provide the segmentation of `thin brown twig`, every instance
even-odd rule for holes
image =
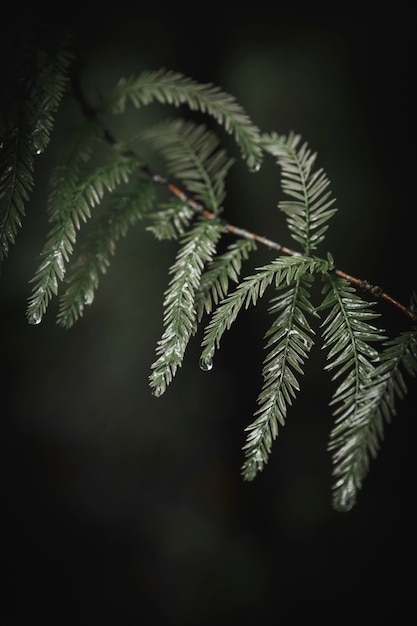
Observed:
[[[171,183],[164,177],[157,174],[152,174],[147,166],[144,170],[152,176],[153,180],[160,184],[166,185],[169,191],[189,206],[195,211],[210,219],[217,219],[221,221],[226,231],[236,236],[254,240],[270,248],[291,256],[304,256],[303,253],[295,251],[267,238],[233,225],[224,220],[214,213],[206,209],[205,207],[188,196],[180,189]],[[345,279],[350,283],[371,294],[377,297],[385,300],[396,307],[403,313],[415,321],[417,321],[417,312],[406,307],[402,304],[383,291],[381,287],[372,284],[367,281],[354,277],[341,270],[336,268],[332,271],[337,275]]]

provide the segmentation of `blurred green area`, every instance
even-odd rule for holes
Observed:
[[[156,400],[149,391],[148,376],[162,328],[162,301],[177,248],[173,242],[157,242],[140,222],[119,245],[109,271],[103,276],[93,305],[70,331],[56,326],[54,301],[40,326],[28,326],[25,318],[26,300],[47,230],[46,198],[48,177],[79,117],[70,101],[60,111],[50,146],[36,164],[37,185],[15,245],[2,268],[0,300],[2,315],[4,470],[7,563],[12,611],[5,624],[26,624],[28,614],[46,624],[80,623],[136,624],[151,612],[152,620],[167,624],[249,624],[256,620],[291,623],[307,612],[323,622],[336,615],[338,623],[350,623],[360,610],[366,624],[381,623],[381,617],[406,611],[412,583],[402,568],[402,555],[415,551],[409,492],[413,484],[409,437],[413,410],[411,400],[399,405],[399,419],[386,429],[385,442],[371,468],[355,509],[345,516],[331,510],[331,462],[326,447],[332,421],[328,404],[332,388],[318,344],[306,368],[302,389],[273,448],[270,464],[253,483],[243,483],[240,474],[244,429],[252,418],[261,384],[263,336],[268,327],[267,304],[246,312],[226,337],[210,374],[198,369],[200,335],[189,346],[184,364],[166,395]],[[404,33],[408,21],[388,18],[305,16],[277,11],[225,16],[206,7],[204,19],[164,8],[160,11],[112,10],[94,19],[75,13],[69,17],[82,61],[83,82],[89,98],[99,97],[121,77],[163,67],[218,85],[236,98],[263,132],[300,132],[329,176],[339,211],[333,219],[322,252],[331,251],[339,268],[375,283],[406,304],[415,279],[415,237],[410,223],[411,137],[411,45]],[[279,210],[279,170],[268,160],[258,174],[249,174],[239,162],[232,170],[224,215],[230,222],[292,246]],[[112,131],[123,138],[165,111],[149,109],[112,120]],[[388,328],[407,327],[400,315],[382,306]],[[269,251],[259,250],[259,264],[272,258]],[[415,381],[408,384],[415,398]]]

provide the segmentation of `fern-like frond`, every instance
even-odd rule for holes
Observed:
[[[213,314],[205,329],[202,344],[203,350],[201,356],[201,361],[207,368],[211,366],[215,351],[220,345],[221,339],[225,331],[230,329],[242,308],[247,308],[251,304],[256,305],[258,299],[262,297],[267,287],[273,283],[278,287],[284,284],[289,285],[298,279],[303,274],[308,271],[312,273],[319,271],[324,272],[328,270],[328,262],[310,257],[294,256],[295,257],[280,257],[270,263],[257,269],[255,274],[245,277],[235,290],[222,300]]]
[[[49,142],[55,119],[55,115],[60,105],[68,85],[68,71],[73,55],[67,50],[65,42],[59,49],[52,52],[39,51],[37,61],[37,70],[30,86],[29,98],[25,100],[26,106],[31,109],[28,113],[32,128],[32,134],[31,143],[33,151],[37,154],[43,152]]]
[[[173,275],[165,295],[164,306],[164,332],[158,343],[156,351],[158,358],[152,365],[152,372],[149,378],[151,387],[154,395],[159,396],[163,394],[175,375],[182,362],[190,337],[195,333],[196,325],[195,294],[199,286],[201,277],[205,264],[211,260],[216,250],[216,245],[224,230],[222,225],[219,221],[200,218],[194,228],[190,231],[186,232],[182,239],[182,246],[170,271]]]
[[[408,391],[403,374],[404,370],[413,377],[417,372],[417,326],[414,329],[400,334],[399,336],[386,342],[377,367],[370,372],[367,384],[360,397],[359,407],[353,424],[345,424],[333,435],[332,447],[337,450],[335,474],[337,480],[334,489],[334,502],[336,508],[344,510],[352,508],[358,493],[368,472],[371,458],[376,458],[384,433],[384,422],[390,422],[396,413],[396,398],[402,399]]]
[[[172,105],[178,107],[184,103],[192,110],[210,114],[228,133],[233,135],[241,150],[243,158],[247,161],[249,167],[254,170],[258,169],[262,161],[262,150],[260,146],[260,136],[258,128],[253,124],[244,110],[232,96],[211,84],[199,83],[182,74],[161,69],[153,72],[145,71],[137,77],[122,79],[115,87],[109,99],[109,107],[118,114],[124,111],[129,99],[137,109],[155,102]]]
[[[151,142],[152,146],[158,150],[165,160],[168,174],[181,181],[189,193],[207,208],[213,212],[218,213],[224,200],[225,194],[225,178],[234,160],[228,156],[226,150],[219,149],[220,139],[202,124],[198,125],[188,121],[180,119],[176,120],[168,120],[151,128],[143,134],[143,138]]]
[[[258,399],[259,408],[255,413],[256,419],[244,430],[248,431],[247,442],[243,447],[246,459],[242,467],[242,473],[245,480],[252,480],[268,461],[273,441],[278,435],[279,425],[284,426],[288,409],[300,388],[297,376],[303,374],[302,367],[314,343],[312,337],[314,333],[304,313],[318,317],[309,299],[309,290],[314,279],[310,274],[304,273],[295,280],[293,284],[282,293],[271,301],[270,313],[278,315],[265,336],[268,340],[265,348],[272,348],[265,358],[262,372],[264,383]]]
[[[282,169],[282,188],[285,193],[295,199],[291,201],[281,201],[278,206],[286,214],[288,226],[294,239],[301,244],[304,254],[309,255],[314,250],[324,238],[324,234],[328,227],[327,221],[334,215],[337,209],[333,207],[335,200],[327,190],[330,183],[322,169],[314,170],[313,168],[317,155],[311,152],[306,143],[300,146],[301,136],[291,133],[287,136],[280,136],[276,134],[264,135],[262,141],[265,150],[275,156]]]
[[[229,290],[229,280],[238,283],[242,262],[248,258],[249,253],[257,249],[256,243],[253,240],[241,239],[228,246],[227,252],[217,256],[211,261],[202,277],[200,285],[196,295],[196,308],[198,322],[202,319],[204,312],[209,314],[218,303],[225,298]]]
[[[115,208],[108,209],[96,219],[81,249],[81,253],[76,262],[69,270],[66,280],[69,284],[65,292],[60,299],[60,307],[57,319],[59,325],[69,329],[83,313],[85,306],[92,304],[99,281],[99,275],[105,273],[110,263],[110,257],[115,253],[117,241],[126,234],[128,229],[144,216],[151,208],[155,200],[155,187],[149,179],[140,179],[129,192],[122,194],[113,194],[111,200]]]
[[[137,158],[130,155],[118,154],[115,150],[111,155],[111,159],[106,163],[97,167],[91,172],[80,174],[76,168],[59,168],[54,179],[50,197],[50,220],[52,227],[49,232],[41,255],[43,259],[36,271],[32,281],[34,285],[27,309],[27,316],[30,323],[36,324],[40,322],[53,295],[58,295],[58,283],[63,280],[66,271],[65,265],[73,251],[77,232],[80,228],[82,222],[86,222],[91,216],[91,209],[101,202],[106,191],[111,192],[122,182],[127,182],[131,173],[138,165]]]
[[[25,207],[33,187],[34,165],[33,153],[29,148],[32,128],[22,123],[5,141],[1,152],[0,169],[0,263],[8,254],[10,244],[14,244],[17,233],[22,224],[22,218],[25,214]]]
[[[333,414],[335,418],[335,425],[331,433],[328,447],[333,453],[334,475],[336,479],[334,487],[334,507],[340,510],[349,510],[354,505],[368,461],[364,452],[368,443],[366,430],[362,429],[364,417],[364,392],[368,389],[369,381],[375,373],[375,364],[379,359],[378,351],[369,344],[386,339],[381,330],[368,322],[380,316],[371,310],[371,305],[360,298],[346,280],[329,273],[324,278],[325,283],[323,291],[326,295],[320,309],[332,308],[322,324],[323,329],[324,349],[329,349],[327,370],[335,370],[332,380],[343,377],[332,398],[331,405],[336,405]]]
[[[66,90],[68,80],[67,75],[71,57],[63,45],[52,52],[26,50],[23,54],[23,60],[27,54],[27,66],[15,68],[15,72],[19,79],[11,75],[9,83],[2,98],[2,110],[0,116],[0,134],[2,146],[0,158],[0,262],[7,256],[10,244],[14,244],[17,233],[25,213],[25,208],[34,184],[34,156],[40,154],[48,144],[56,113]],[[10,74],[14,73],[11,65]]]

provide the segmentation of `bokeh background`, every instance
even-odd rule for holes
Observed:
[[[398,417],[386,428],[384,441],[352,512],[336,513],[331,504],[331,460],[326,448],[333,421],[328,402],[333,389],[318,340],[301,382],[303,387],[274,446],[268,465],[253,483],[241,481],[242,447],[262,382],[263,336],[269,325],[267,304],[248,310],[225,337],[211,373],[199,370],[200,335],[189,346],[183,366],[163,398],[151,396],[147,378],[162,329],[162,303],[177,245],[172,242],[157,242],[139,223],[120,244],[110,269],[102,279],[93,305],[70,331],[57,327],[54,302],[40,325],[28,326],[25,315],[30,283],[47,230],[46,193],[49,174],[79,118],[73,103],[66,100],[58,116],[52,142],[36,164],[36,186],[21,231],[2,269],[0,297],[2,324],[2,390],[3,578],[7,580],[2,607],[4,626],[23,625],[39,620],[44,624],[145,624],[190,625],[275,623],[292,624],[304,617],[326,623],[402,623],[414,605],[413,565],[415,560],[414,459],[415,380],[406,380],[410,393],[398,406]],[[234,95],[262,131],[301,133],[329,177],[338,208],[321,251],[331,251],[339,268],[378,285],[406,305],[415,286],[414,111],[413,97],[415,19],[406,13],[291,9],[254,6],[251,11],[212,5],[184,10],[163,4],[144,10],[121,4],[49,17],[51,29],[68,25],[80,56],[85,90],[91,97],[105,93],[120,77],[164,67],[219,86]],[[287,245],[293,245],[279,211],[279,171],[267,160],[259,173],[251,174],[239,163],[232,169],[224,213],[229,221]],[[143,110],[112,121],[112,131],[124,137],[157,113]],[[381,326],[391,333],[408,328],[408,320],[387,304],[380,304]],[[272,258],[271,252],[259,250],[255,266]]]

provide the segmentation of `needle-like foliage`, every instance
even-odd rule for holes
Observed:
[[[164,332],[158,343],[157,350],[158,359],[153,363],[150,378],[150,384],[155,396],[159,396],[163,394],[175,375],[178,368],[182,365],[184,354],[190,338],[195,333],[196,327],[195,295],[200,283],[201,277],[205,264],[212,259],[216,249],[216,245],[223,231],[222,225],[215,220],[200,219],[195,227],[189,232],[185,234],[182,241],[183,245],[171,270],[172,278],[164,302]]]
[[[329,274],[324,277],[324,288],[325,298],[321,305],[321,309],[332,308],[322,324],[323,329],[324,349],[328,349],[329,364],[324,369],[334,371],[332,379],[340,381],[334,393],[330,404],[334,406],[335,426],[330,435],[329,450],[333,451],[334,473],[336,480],[334,487],[334,504],[337,509],[350,509],[354,503],[368,464],[366,449],[369,444],[369,430],[362,427],[372,410],[372,403],[364,403],[364,394],[379,358],[378,350],[370,344],[381,341],[386,338],[378,328],[368,323],[379,316],[370,309],[370,305],[359,297],[344,279]]]
[[[176,120],[168,120],[163,123],[153,127],[143,134],[143,139],[148,140],[165,160],[167,174],[174,179],[179,180],[184,187],[193,198],[217,215],[225,198],[225,180],[229,170],[234,162],[225,149],[219,148],[220,140],[218,136],[209,130],[202,124],[198,125],[192,122],[180,119]]]
[[[368,472],[371,458],[376,458],[384,435],[384,423],[389,423],[396,414],[396,400],[404,398],[407,392],[407,387],[404,377],[405,372],[409,375],[415,377],[417,373],[417,325],[410,330],[402,332],[395,338],[385,341],[376,366],[370,369],[365,380],[361,380],[361,387],[354,413],[333,430],[329,448],[334,451],[334,473],[336,480],[334,487],[334,505],[336,509],[349,510],[356,504],[357,495]]]
[[[260,167],[263,157],[258,130],[244,110],[237,102],[234,97],[211,84],[201,84],[182,74],[161,69],[153,72],[145,71],[137,77],[132,77],[120,80],[110,96],[109,105],[112,110],[117,113],[121,113],[125,110],[128,99],[137,109],[155,102],[172,105],[178,107],[183,104],[188,105],[191,110],[209,114],[229,133],[233,135],[249,167],[255,170]]]
[[[0,111],[0,264],[8,253],[10,244],[14,244],[17,233],[21,225],[34,184],[34,158],[43,152],[48,144],[55,120],[55,116],[68,86],[68,70],[73,56],[67,51],[67,42],[62,42],[59,46],[49,50],[35,50],[28,44],[24,45],[23,58],[19,60],[19,65],[15,67],[15,59],[9,60],[9,80],[2,95],[2,107]]]
[[[202,278],[196,297],[196,306],[198,321],[200,322],[205,313],[211,313],[214,308],[219,302],[225,298],[229,291],[229,280],[238,283],[243,261],[248,259],[249,253],[254,251],[256,247],[255,241],[249,240],[241,239],[228,246],[227,251],[212,260]]]
[[[111,159],[106,163],[95,168],[86,175],[79,176],[77,168],[66,167],[56,171],[50,198],[50,220],[52,227],[49,232],[46,243],[41,254],[43,258],[32,280],[34,284],[32,296],[29,300],[27,314],[29,322],[36,324],[40,322],[46,310],[51,297],[58,294],[58,283],[64,279],[66,266],[76,241],[76,236],[81,224],[91,218],[91,209],[101,202],[106,191],[112,192],[118,185],[129,180],[129,176],[138,165],[138,161],[135,157],[114,152]]]
[[[308,271],[314,272],[320,265],[320,271],[323,271],[323,262],[312,258],[299,256],[286,258],[281,256],[265,266],[258,268],[255,274],[244,277],[243,281],[239,283],[236,289],[220,302],[205,330],[202,344],[203,350],[200,358],[207,366],[211,364],[216,350],[220,347],[220,342],[224,333],[231,328],[239,313],[243,308],[247,309],[250,304],[255,305],[264,294],[267,288],[273,283],[277,288],[283,285],[289,285],[299,279],[301,275]]]
[[[302,136],[291,133],[287,136],[280,136],[276,134],[267,135],[263,137],[263,144],[266,150],[276,157],[281,169],[283,193],[295,199],[291,201],[286,200],[279,203],[279,208],[286,214],[288,226],[293,238],[301,245],[305,254],[309,255],[316,249],[323,239],[328,226],[327,222],[337,210],[334,206],[335,200],[328,188],[330,183],[323,169],[313,170],[317,155],[311,152],[306,143],[300,144]]]
[[[114,207],[109,208],[95,219],[92,228],[83,244],[80,255],[77,260],[70,268],[66,281],[69,285],[60,298],[60,306],[57,320],[60,325],[66,328],[72,326],[83,313],[85,306],[93,303],[95,291],[98,286],[100,273],[104,274],[109,266],[111,257],[115,254],[117,241],[127,234],[128,229],[145,216],[155,201],[155,188],[148,179],[139,179],[130,191],[123,194],[113,194],[112,201],[116,203]]]
[[[297,376],[304,374],[302,367],[314,343],[312,336],[314,332],[309,323],[305,313],[318,316],[310,301],[309,289],[314,279],[310,274],[303,273],[291,283],[290,287],[278,287],[284,292],[271,300],[270,314],[278,315],[264,337],[268,340],[265,347],[270,349],[265,359],[262,374],[264,383],[258,399],[259,408],[255,413],[256,419],[245,429],[248,431],[247,442],[244,447],[246,459],[242,469],[243,478],[251,481],[263,468],[270,454],[273,440],[278,436],[279,425],[284,426],[288,409],[300,388]]]
[[[262,134],[233,97],[212,84],[201,84],[182,74],[161,69],[120,80],[103,100],[100,114],[87,105],[76,80],[72,91],[85,117],[63,162],[53,169],[47,199],[49,227],[26,310],[29,323],[39,323],[54,295],[59,297],[58,324],[68,329],[82,317],[86,305],[92,304],[100,278],[108,269],[119,239],[142,219],[157,239],[170,239],[178,246],[163,304],[163,331],[156,347],[156,360],[151,366],[149,383],[154,396],[163,395],[182,365],[189,340],[202,328],[200,368],[210,370],[224,334],[249,305],[257,306],[267,291],[272,291],[269,312],[273,319],[264,336],[267,350],[262,369],[263,381],[252,422],[247,426],[242,476],[250,481],[264,468],[299,390],[305,364],[318,338],[312,324],[324,310],[326,316],[321,322],[323,348],[327,351],[326,371],[331,371],[337,385],[330,402],[335,422],[329,440],[334,476],[333,505],[338,511],[353,508],[372,458],[377,454],[386,423],[396,414],[395,401],[407,392],[405,376],[417,373],[417,304],[415,295],[408,309],[379,289],[336,269],[331,253],[316,257],[336,208],[326,173],[315,165],[317,157],[299,135]],[[34,157],[48,146],[53,128],[54,117],[66,89],[70,55],[62,49],[23,58],[23,83],[13,83],[16,64],[11,64],[11,91],[6,93],[0,140],[0,263],[14,241],[34,184]],[[128,141],[114,136],[101,118],[123,114],[129,103],[139,110],[153,102],[210,116],[232,138],[249,170],[257,171],[265,155],[273,158],[277,166],[277,206],[285,214],[288,231],[300,249],[294,250],[224,220],[228,175],[234,160],[209,126],[182,118],[165,120],[137,133],[133,128]],[[385,299],[415,321],[412,328],[389,340],[376,325],[375,303],[365,300],[365,292]],[[243,275],[243,266],[261,243],[276,255]],[[149,151],[164,164],[162,173],[153,171],[152,158],[141,156]],[[324,288],[316,303],[312,288],[318,276]],[[235,239],[221,246],[223,239],[232,235]]]

